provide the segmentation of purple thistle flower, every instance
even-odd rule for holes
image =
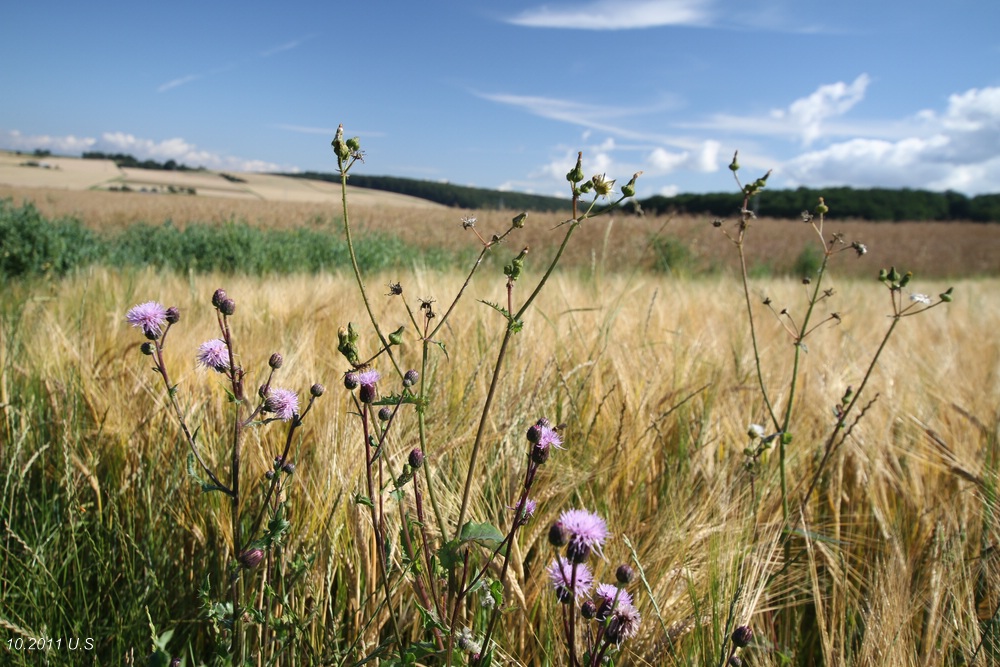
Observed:
[[[614,603],[616,607],[623,604],[631,605],[633,602],[631,594],[625,589],[620,589],[613,584],[608,584],[604,583],[598,585],[595,592],[595,598],[597,598],[602,602],[610,605]]]
[[[281,420],[286,421],[292,418],[298,411],[298,398],[295,392],[287,389],[273,388],[269,393],[264,402],[263,408],[265,412],[273,413],[275,417]]]
[[[536,509],[537,505],[536,501],[530,498],[526,498],[524,507],[518,522],[523,525],[532,517]],[[517,511],[517,504],[514,505],[507,508],[515,512]]]
[[[641,622],[641,616],[639,612],[631,603],[626,604],[619,601],[608,623],[606,634],[607,640],[619,645],[624,641],[633,637],[637,634],[639,626]]]
[[[163,328],[167,322],[167,310],[161,303],[150,301],[132,307],[126,314],[126,321],[134,327],[141,327],[146,337],[152,340],[158,339],[162,334]]]
[[[593,576],[586,564],[580,563],[575,564],[557,556],[547,569],[552,584],[555,590],[557,597],[561,603],[567,604],[575,598],[579,598],[587,595],[593,582]]]
[[[593,550],[601,554],[601,548],[607,536],[607,529],[604,520],[595,514],[579,509],[564,511],[559,520],[565,530],[571,535],[567,547],[567,556],[575,562],[584,562]]]
[[[362,386],[374,386],[381,378],[380,373],[374,369],[367,369],[356,373],[356,381]]]
[[[229,352],[225,341],[218,339],[212,339],[199,346],[199,350],[196,358],[199,363],[204,366],[215,370],[221,373],[229,369]]]
[[[380,379],[380,375],[378,371],[374,369],[366,369],[356,373],[356,378],[359,385],[360,383],[359,399],[364,403],[372,403],[376,397],[376,384]]]

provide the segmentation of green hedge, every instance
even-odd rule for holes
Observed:
[[[334,233],[311,229],[271,230],[256,228],[242,222],[219,224],[190,224],[182,230],[168,221],[160,225],[136,224],[117,234],[98,234],[84,227],[80,221],[71,218],[51,220],[45,217],[30,202],[17,207],[9,199],[0,201],[0,276],[11,278],[45,275],[58,276],[91,263],[134,267],[151,266],[181,271],[218,272],[241,274],[281,274],[332,271],[349,267],[350,260],[346,242]],[[444,250],[415,250],[396,237],[374,234],[361,237],[354,243],[359,263],[370,272],[412,264],[415,260],[432,265],[442,265],[455,259]]]

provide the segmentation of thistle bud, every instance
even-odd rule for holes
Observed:
[[[512,226],[519,229],[524,227],[527,214],[526,212],[522,212],[516,216],[512,220]]]
[[[378,413],[378,417],[380,421],[387,422],[392,416],[392,409],[388,406],[384,406],[380,408]]]
[[[217,308],[221,307],[222,302],[227,299],[227,292],[223,289],[219,288],[213,293],[212,300],[212,305]]]
[[[169,324],[173,324],[177,323],[180,319],[180,310],[175,306],[171,306],[166,311],[166,320]]]
[[[548,540],[551,545],[557,547],[565,546],[569,540],[569,534],[568,532],[561,522],[557,521],[551,525],[548,534]]]
[[[318,383],[316,383],[311,386],[310,390],[310,394],[314,397],[318,397],[322,396],[325,392],[325,385]]]
[[[739,171],[740,166],[738,162],[738,151],[735,151],[732,160],[728,168],[733,172]]]
[[[268,362],[270,368],[275,369],[280,369],[283,363],[283,358],[281,354],[276,352],[271,355]]]
[[[593,619],[596,615],[597,611],[597,607],[595,603],[591,600],[586,600],[581,606],[581,612],[582,616],[586,619]]]
[[[829,212],[829,208],[826,205],[823,197],[819,197],[819,202],[815,210],[816,215],[823,215]]]
[[[227,316],[231,316],[235,313],[236,304],[234,300],[227,297],[220,304],[218,308],[223,315]]]
[[[140,347],[141,353],[147,356],[152,356],[155,351],[155,345],[151,342],[148,341],[143,343]]]
[[[634,580],[635,574],[634,570],[627,564],[621,564],[616,570],[616,580],[621,584],[626,585],[630,583]]]
[[[753,633],[751,628],[746,625],[741,625],[735,629],[732,635],[732,642],[736,647],[743,648],[750,644],[753,638]]]
[[[424,455],[422,451],[418,446],[409,452],[408,461],[410,467],[416,470],[422,467],[424,460]]]
[[[622,187],[621,191],[623,195],[627,197],[631,197],[635,195],[635,183],[638,177],[642,175],[643,171],[639,171],[634,174],[630,180],[626,185]]]
[[[291,463],[286,463],[281,466],[282,471],[288,474],[293,474],[295,471],[295,465]]]
[[[355,152],[360,150],[360,138],[356,136],[347,140],[346,143],[347,146],[350,150]]]
[[[388,338],[389,344],[393,346],[397,346],[402,344],[402,335],[404,331],[404,327],[400,326],[398,329],[388,334]]]
[[[574,184],[584,180],[585,176],[582,167],[582,152],[579,152],[577,161],[575,167],[567,173],[566,177],[568,181]]]
[[[246,569],[254,569],[263,560],[264,552],[260,549],[255,548],[245,551],[240,555],[239,560],[240,565]]]
[[[939,297],[942,302],[949,303],[953,301],[952,293],[953,291],[953,287],[949,287],[945,292],[940,294]]]
[[[358,393],[359,399],[362,403],[369,404],[375,400],[376,396],[376,389],[374,384],[363,384],[360,388],[359,395]]]
[[[359,383],[357,375],[355,372],[348,372],[344,377],[344,384],[346,389],[352,391],[358,387]]]
[[[413,369],[409,369],[404,374],[402,383],[404,387],[411,387],[416,384],[416,383],[419,378],[419,372]]]

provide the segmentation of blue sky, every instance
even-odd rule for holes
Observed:
[[[734,187],[727,166],[737,148],[747,178],[773,168],[772,187],[847,185],[951,189],[970,194],[1000,191],[1000,3],[996,0],[836,0],[579,0],[298,2],[75,2],[35,0],[7,4],[0,30],[0,148],[26,150],[45,148],[64,155],[95,149],[227,170],[335,170],[329,143],[339,122],[360,139],[367,158],[358,173],[400,176],[544,194],[567,194],[565,175],[582,149],[587,174],[604,172],[622,182],[642,169],[638,195],[723,191]]]

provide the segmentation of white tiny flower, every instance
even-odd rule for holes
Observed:
[[[752,438],[763,438],[765,434],[765,430],[763,426],[759,424],[751,424],[748,428],[748,435]]]
[[[931,299],[928,295],[920,293],[914,293],[916,294],[911,294],[909,298],[913,302],[919,303],[927,305],[931,304]]]

